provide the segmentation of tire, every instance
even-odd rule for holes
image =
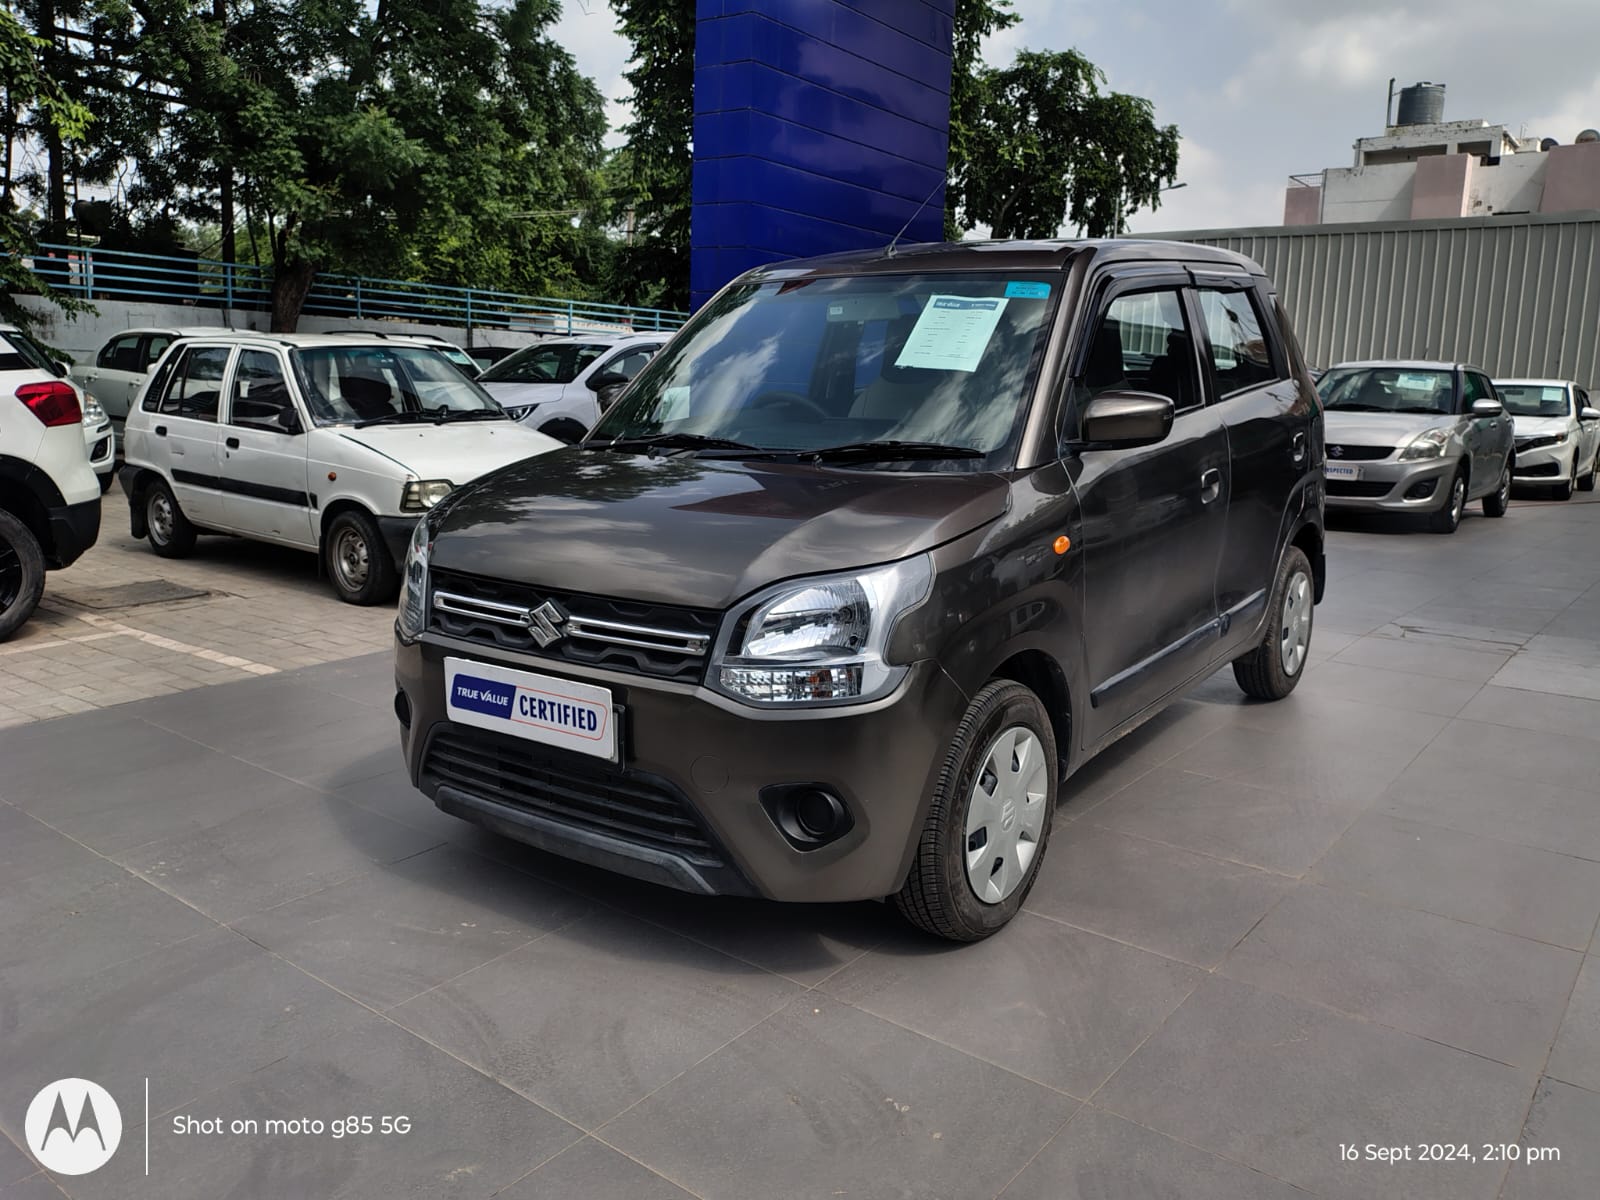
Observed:
[[[1250,652],[1235,659],[1232,665],[1237,684],[1246,695],[1258,700],[1275,701],[1288,696],[1295,688],[1304,672],[1314,624],[1315,578],[1309,559],[1299,547],[1291,546],[1280,565],[1269,602],[1269,615],[1260,642]]]
[[[1577,455],[1574,453],[1571,471],[1568,479],[1555,486],[1554,491],[1554,499],[1558,501],[1566,501],[1570,499],[1577,484],[1578,472]]]
[[[939,776],[907,880],[894,900],[906,919],[923,930],[951,941],[974,942],[996,933],[1016,915],[1036,879],[1048,845],[1055,808],[1059,778],[1056,746],[1049,714],[1035,693],[1020,683],[998,679],[978,691],[959,726]],[[1004,779],[988,769],[991,755],[1006,755],[1005,738],[1023,753],[1022,769]],[[968,859],[984,847],[998,848],[1000,854],[977,857],[969,873]],[[989,898],[980,898],[974,878],[993,890]],[[980,787],[990,804],[973,811]],[[985,822],[969,830],[969,820]]]
[[[1482,501],[1482,511],[1486,517],[1495,518],[1503,517],[1508,510],[1512,480],[1512,463],[1509,457],[1504,467],[1501,481],[1495,492],[1484,497]]]
[[[108,472],[104,474],[97,476],[101,494],[104,495],[108,493],[114,481],[114,472]]]
[[[1589,472],[1578,480],[1577,485],[1578,489],[1585,492],[1592,492],[1596,490],[1597,477],[1600,473],[1600,450],[1597,450],[1595,459],[1591,461]]]
[[[192,553],[198,533],[183,513],[165,480],[157,479],[146,488],[143,497],[147,540],[155,554],[168,558],[183,558]]]
[[[0,641],[4,641],[31,616],[43,592],[45,567],[42,549],[31,531],[10,512],[0,510]]]
[[[394,600],[398,585],[398,571],[388,548],[373,518],[363,510],[347,509],[332,518],[323,540],[324,565],[338,597],[348,603],[365,606],[384,604]]]
[[[1458,469],[1452,480],[1450,493],[1445,505],[1429,517],[1429,527],[1432,532],[1443,534],[1453,534],[1459,526],[1466,504],[1467,477],[1464,469]]]

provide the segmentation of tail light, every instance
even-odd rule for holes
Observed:
[[[25,384],[16,388],[16,397],[47,427],[63,426],[82,423],[82,415],[76,393],[69,384],[59,381]]]

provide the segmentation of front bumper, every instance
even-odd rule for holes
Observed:
[[[725,894],[754,894],[782,901],[825,902],[883,898],[901,887],[924,822],[929,794],[968,700],[936,663],[919,663],[894,695],[858,708],[781,712],[746,708],[702,688],[609,671],[591,670],[429,634],[420,644],[396,646],[397,712],[402,713],[402,743],[412,782],[444,810],[552,852],[684,890]],[[516,761],[499,761],[543,782],[538,811],[520,810],[488,785],[472,787],[473,763],[441,779],[439,747],[454,744],[457,761],[470,738],[498,738],[446,720],[444,663],[447,654],[609,687],[624,714],[620,765],[515,739]],[[596,773],[609,773],[617,796],[643,790],[685,804],[721,860],[633,838],[623,822],[590,820],[595,804],[560,812],[563,792],[593,796]],[[763,805],[763,790],[813,784],[841,799],[853,822],[843,836],[813,849],[797,849]]]
[[[103,427],[92,434],[92,440],[86,438],[91,467],[97,475],[105,475],[115,470],[115,437],[109,420]]]
[[[1573,460],[1578,451],[1577,441],[1570,440],[1564,444],[1547,445],[1529,449],[1517,449],[1513,468],[1513,479],[1517,482],[1540,485],[1555,486],[1568,480],[1572,476]]]
[[[410,540],[415,531],[417,522],[423,514],[412,516],[377,516],[376,520],[381,534],[397,566],[403,568]]]
[[[52,536],[51,552],[47,558],[47,565],[54,569],[64,568],[75,561],[97,541],[101,516],[101,503],[98,496],[91,500],[47,510]]]
[[[1347,480],[1329,476],[1326,481],[1326,505],[1329,510],[1383,512],[1433,512],[1443,507],[1449,499],[1449,482],[1458,467],[1454,458],[1409,461],[1387,460],[1351,464],[1360,470],[1360,480]]]

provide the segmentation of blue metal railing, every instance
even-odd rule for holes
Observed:
[[[571,333],[600,330],[675,330],[688,316],[683,312],[389,279],[318,273],[302,308],[306,314],[358,319],[383,319],[540,333]],[[270,310],[271,271],[252,264],[231,264],[199,257],[166,256],[80,246],[41,244],[31,260],[33,271],[58,291],[86,299],[132,299],[207,307]]]

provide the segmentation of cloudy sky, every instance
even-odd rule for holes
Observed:
[[[1015,0],[1023,21],[985,47],[990,62],[1006,63],[1018,49],[1079,49],[1106,71],[1112,88],[1152,99],[1160,122],[1178,124],[1183,140],[1179,179],[1187,186],[1168,195],[1160,211],[1135,217],[1133,231],[1149,232],[1281,223],[1285,177],[1349,163],[1355,138],[1380,134],[1388,80],[1445,82],[1448,119],[1484,118],[1569,144],[1581,128],[1600,125],[1600,4],[1593,0],[1169,0]],[[555,32],[609,98],[613,127],[626,120],[622,72],[628,52],[606,0],[564,0],[564,17]]]

